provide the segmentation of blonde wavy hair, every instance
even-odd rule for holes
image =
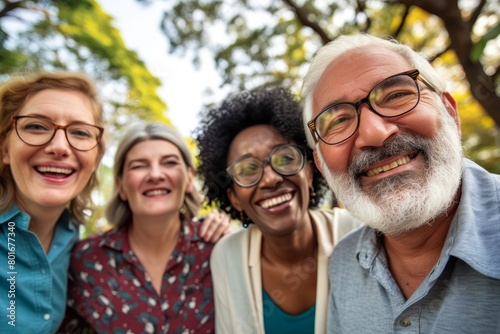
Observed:
[[[6,139],[8,132],[12,129],[11,122],[12,117],[16,116],[30,98],[39,92],[48,89],[75,91],[83,93],[89,100],[93,108],[93,115],[97,126],[103,126],[103,114],[102,105],[98,97],[97,90],[92,80],[85,75],[78,73],[40,73],[29,76],[25,76],[13,77],[0,86],[0,147]],[[94,205],[91,198],[91,193],[98,185],[97,172],[93,172],[86,186],[80,194],[69,202],[67,207],[75,223],[81,224],[85,222],[85,211],[94,209]],[[16,193],[15,182],[9,166],[4,164],[0,158],[0,212],[8,211],[15,203]],[[105,151],[105,142],[101,139],[97,147],[98,151],[96,162],[97,167]]]

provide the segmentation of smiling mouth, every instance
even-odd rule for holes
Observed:
[[[407,156],[399,159],[389,164],[375,168],[366,172],[366,176],[374,176],[384,172],[386,172],[393,169],[406,164],[410,162],[415,156],[416,155],[409,155]]]
[[[273,206],[275,206],[291,200],[292,198],[292,194],[288,193],[283,195],[268,199],[261,202],[260,205],[265,209],[267,209]]]
[[[67,176],[71,175],[74,171],[73,169],[45,166],[40,166],[36,167],[36,169],[39,173],[44,174],[56,175],[63,176]]]
[[[156,189],[154,190],[148,191],[143,194],[146,196],[152,196],[165,195],[169,193],[169,191],[165,189]]]

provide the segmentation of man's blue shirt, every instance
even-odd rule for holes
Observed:
[[[367,226],[355,231],[341,240],[335,249],[331,258],[329,271],[331,288],[329,306],[328,333],[478,333],[500,333],[500,175],[491,174],[469,160],[464,161],[465,170],[462,180],[462,195],[456,214],[452,222],[438,262],[412,296],[406,301],[389,271],[385,251],[375,230]]]
[[[77,228],[70,222],[68,211],[64,211],[56,225],[51,245],[46,254],[36,235],[28,230],[30,217],[15,206],[13,209],[5,213],[0,214],[0,333],[24,333],[29,334],[42,333],[47,334],[56,332],[64,316],[66,302],[68,270],[71,250],[78,238]]]

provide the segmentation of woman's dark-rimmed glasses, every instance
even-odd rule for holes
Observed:
[[[87,151],[96,147],[100,140],[104,129],[94,125],[79,122],[63,126],[56,124],[49,120],[42,117],[30,116],[13,116],[12,121],[13,125],[19,138],[25,143],[32,146],[41,146],[46,144],[52,140],[57,130],[60,129],[64,130],[67,141],[74,149],[81,151]]]
[[[301,147],[291,144],[283,144],[275,147],[271,152],[269,156],[261,160],[249,154],[244,155],[231,164],[226,170],[230,178],[240,187],[247,188],[254,186],[259,183],[263,176],[265,164],[269,164],[275,172],[283,176],[290,176],[298,174],[302,169],[305,163],[305,155],[304,151]]]

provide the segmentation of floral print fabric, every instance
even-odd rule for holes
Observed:
[[[213,293],[209,259],[213,244],[206,243],[198,237],[199,222],[184,222],[178,241],[165,270],[160,295],[155,290],[148,275],[130,247],[126,228],[117,231],[113,230],[79,242],[73,251],[71,262],[69,293],[69,304],[99,333],[214,333],[214,314]]]

